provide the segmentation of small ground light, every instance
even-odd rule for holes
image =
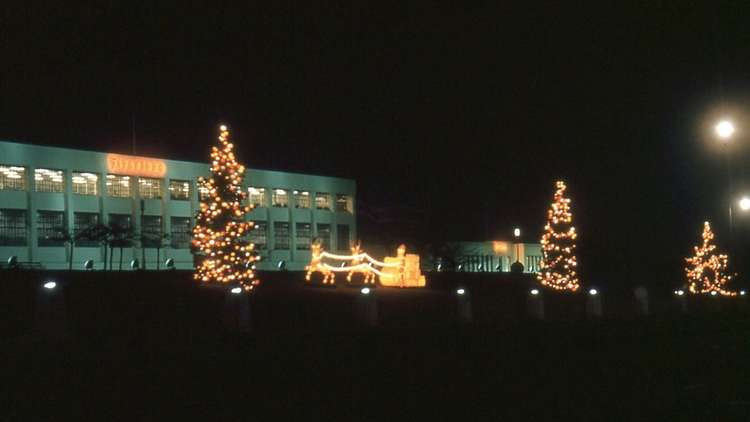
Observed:
[[[684,291],[682,290],[676,290],[674,293],[679,296],[680,296],[684,295]]]
[[[231,293],[236,294],[240,294],[242,291],[243,290],[239,287],[235,287],[231,289]]]
[[[744,290],[740,290],[739,294],[743,296],[746,295],[746,291]]]
[[[589,294],[593,296],[593,295],[597,295],[598,293],[597,289],[592,288],[592,289],[589,290]]]
[[[368,295],[370,292],[370,288],[366,287],[365,287],[361,289],[361,294],[366,295]]]
[[[539,294],[539,290],[535,288],[536,289],[532,289],[530,292],[531,295],[537,295]]]
[[[465,293],[465,289],[461,288],[460,288],[456,290],[456,293],[459,295],[464,295]]]
[[[56,282],[53,281],[49,281],[44,284],[43,287],[47,289],[54,289],[56,286]]]
[[[711,293],[709,293],[713,296],[716,296],[718,293],[715,291],[711,291]]]

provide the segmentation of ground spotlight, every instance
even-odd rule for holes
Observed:
[[[174,270],[175,268],[174,259],[172,258],[168,258],[165,262],[165,266],[170,270]]]
[[[370,292],[370,288],[366,287],[365,287],[360,290],[361,294],[366,295],[368,295]]]
[[[718,293],[716,291],[712,291],[709,293],[713,296],[716,296]]]
[[[465,289],[461,288],[460,288],[456,290],[456,293],[459,295],[464,295],[466,293]]]
[[[280,260],[277,265],[278,270],[285,270],[286,262],[284,260]]]
[[[235,287],[230,290],[232,294],[240,294],[242,291],[243,290],[239,287]]]
[[[676,290],[675,289],[674,294],[678,296],[683,296],[685,292],[682,290]]]
[[[739,294],[742,296],[746,295],[746,291],[744,290],[740,290]]]
[[[594,288],[593,288],[589,290],[589,294],[593,296],[598,294],[598,290]]]
[[[130,264],[131,268],[131,269],[135,270],[139,269],[140,266],[139,261],[138,259],[133,259]]]
[[[92,260],[86,260],[83,265],[84,269],[87,270],[93,270],[94,266],[94,261]]]
[[[47,281],[49,282],[44,283],[43,287],[47,289],[53,289],[57,286],[56,282],[52,281]]]
[[[536,296],[534,295],[538,295],[540,293],[538,289],[535,288],[530,290],[530,294]]]

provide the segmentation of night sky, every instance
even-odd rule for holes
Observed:
[[[557,177],[568,181],[580,241],[579,258],[585,283],[609,284],[647,282],[677,283],[681,279],[682,259],[699,239],[704,219],[714,221],[720,246],[728,246],[726,207],[728,177],[725,159],[710,129],[720,116],[732,116],[740,129],[732,147],[733,184],[740,194],[750,151],[750,32],[741,3],[687,7],[665,4],[651,7],[545,4],[532,7],[478,3],[473,6],[441,6],[431,3],[375,3],[334,7],[329,4],[258,6],[230,10],[211,2],[203,6],[123,2],[121,6],[74,6],[65,2],[56,8],[6,5],[0,13],[1,82],[0,139],[116,152],[131,153],[131,121],[135,121],[138,154],[204,161],[219,122],[231,126],[240,158],[250,167],[341,176],[356,178],[363,214],[377,208],[408,209],[421,241],[507,239],[516,225],[530,241],[538,240]],[[737,219],[736,250],[750,237],[750,215]],[[378,232],[377,221],[360,221],[363,234]],[[395,238],[401,229],[381,228]]]

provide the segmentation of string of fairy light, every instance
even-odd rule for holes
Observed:
[[[694,247],[695,255],[686,259],[687,265],[685,269],[688,282],[688,289],[691,293],[698,294],[719,294],[725,296],[734,296],[738,293],[725,289],[725,286],[732,280],[733,276],[727,273],[728,260],[728,256],[724,254],[715,254],[716,245],[712,243],[714,238],[714,234],[711,229],[710,223],[705,221],[702,235],[702,245]]]
[[[244,221],[244,216],[252,210],[251,206],[243,204],[247,195],[243,190],[241,185],[244,178],[245,167],[237,162],[228,128],[222,124],[218,140],[220,145],[211,147],[211,177],[198,179],[199,187],[206,197],[201,199],[200,206],[193,231],[193,247],[203,255],[203,259],[195,270],[194,279],[208,283],[235,283],[250,291],[257,283],[254,272],[255,264],[260,258],[254,251],[254,245],[243,238],[254,228],[253,222]]]
[[[542,258],[540,271],[537,275],[538,281],[545,286],[557,290],[564,290],[575,291],[579,289],[580,285],[577,273],[577,261],[574,251],[576,247],[577,232],[572,224],[572,214],[570,210],[570,199],[564,196],[567,187],[563,181],[557,181],[553,201],[547,214],[547,222],[540,242],[542,246]]]
[[[319,243],[314,243],[311,248],[311,262],[306,268],[307,272],[305,278],[309,283],[312,279],[312,274],[319,272],[324,276],[322,284],[335,283],[335,273],[344,272],[348,272],[346,279],[351,283],[354,273],[360,273],[364,275],[364,283],[375,283],[374,275],[382,276],[388,276],[375,266],[386,268],[403,268],[404,264],[403,259],[396,262],[387,263],[373,258],[365,252],[362,252],[360,246],[356,245],[352,247],[352,254],[348,255],[335,254],[324,251],[322,247]],[[338,261],[349,261],[351,265],[333,266],[324,262],[325,258]]]

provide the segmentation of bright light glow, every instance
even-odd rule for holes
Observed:
[[[727,139],[732,136],[735,131],[735,127],[730,121],[726,120],[721,120],[715,127],[715,131],[718,136],[722,139]]]
[[[750,210],[750,198],[746,197],[743,197],[739,202],[739,204],[740,208],[744,211]]]
[[[713,296],[716,296],[718,293],[715,291],[711,291],[711,293],[709,293]]]
[[[695,294],[709,294],[713,295],[720,294],[724,296],[734,296],[738,293],[726,289],[726,285],[735,277],[727,271],[728,261],[728,256],[724,254],[716,254],[716,246],[713,242],[714,236],[708,221],[705,221],[702,236],[703,244],[694,247],[695,255],[686,259],[687,265],[685,269],[687,278],[689,292]]]
[[[539,290],[537,289],[533,289],[530,291],[531,295],[537,295],[539,294]]]
[[[48,281],[50,282],[46,282],[43,286],[47,289],[54,289],[56,286],[56,282],[52,281]]]
[[[743,296],[746,295],[746,291],[744,290],[740,290],[739,294]]]
[[[679,296],[680,296],[684,295],[684,291],[682,290],[676,290],[674,293]]]
[[[242,291],[243,290],[239,287],[235,287],[231,289],[231,293],[236,294],[240,294]]]
[[[220,131],[225,132],[223,131],[227,131],[227,126],[225,125],[221,125],[220,127]]]
[[[361,289],[361,294],[366,295],[368,295],[370,292],[370,288],[366,287],[365,287]]]
[[[571,199],[565,196],[566,186],[563,181],[557,181],[553,201],[547,213],[547,222],[540,242],[542,246],[542,259],[537,279],[542,285],[557,290],[577,291],[580,286],[577,271],[577,259],[575,253],[577,233],[572,224],[572,214],[570,210]]]
[[[457,289],[456,293],[459,295],[464,295],[465,293],[465,289],[461,288]]]
[[[520,237],[521,232],[520,229],[521,228],[515,228],[513,233],[514,233],[515,238],[516,237]]]
[[[598,293],[597,289],[592,288],[592,289],[589,290],[589,294],[593,296],[593,295],[597,295]]]

